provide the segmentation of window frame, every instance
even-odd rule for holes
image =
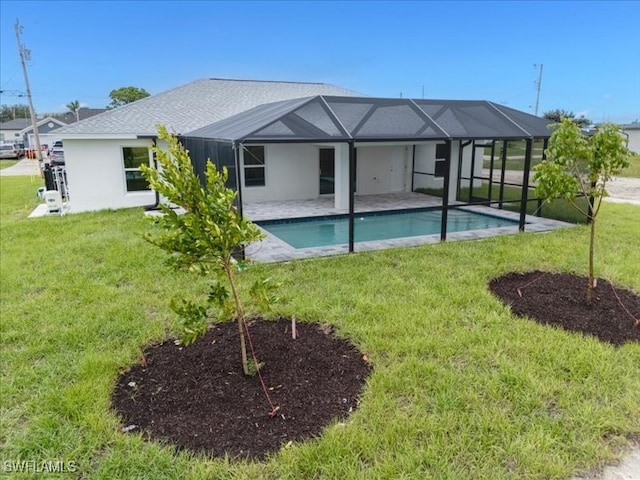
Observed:
[[[144,146],[140,145],[120,145],[120,149],[123,171],[124,190],[126,195],[135,194],[147,194],[153,191],[149,184],[147,183],[147,189],[129,189],[129,183],[127,177],[127,172],[140,172],[140,167],[126,167],[125,149],[147,149],[147,165],[152,166],[152,154],[147,145]]]
[[[266,170],[267,156],[267,150],[265,145],[243,145],[243,184],[244,188],[259,188],[267,186],[267,174]],[[247,184],[247,169],[257,171],[262,169],[262,184],[255,184],[251,185]],[[261,148],[262,150],[262,164],[257,164],[255,165],[251,164],[247,165],[247,159],[249,154],[255,158],[257,158],[256,156],[251,154],[248,149]]]

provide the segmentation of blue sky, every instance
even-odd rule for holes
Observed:
[[[36,112],[60,112],[73,99],[95,109],[109,104],[109,91],[125,86],[141,87],[153,94],[205,77],[328,82],[372,96],[422,98],[426,98],[489,99],[533,114],[536,100],[536,83],[541,63],[543,67],[538,113],[560,108],[583,114],[594,121],[626,123],[640,119],[640,0],[563,2],[556,1],[440,2],[290,2],[138,1],[121,2],[1,0],[0,5],[0,103],[5,104],[26,103],[24,78],[21,71],[14,29],[16,18],[23,26],[22,42],[32,51],[28,71]]]

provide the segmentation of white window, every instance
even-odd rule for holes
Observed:
[[[265,146],[244,146],[244,181],[245,187],[265,186]]]
[[[126,186],[126,190],[129,192],[142,191],[149,191],[150,187],[148,183],[144,178],[140,170],[140,165],[145,164],[149,165],[149,151],[148,147],[122,147],[123,155],[124,167]]]

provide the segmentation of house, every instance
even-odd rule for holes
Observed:
[[[37,120],[37,126],[41,144],[51,144],[58,139],[54,132],[60,128],[106,111],[105,109],[80,108],[77,113],[69,112],[61,114],[53,114]],[[26,144],[24,147],[35,146],[35,141],[32,123],[30,118],[20,118],[5,122],[0,124],[0,142],[11,143],[17,142]]]
[[[636,154],[640,154],[640,122],[636,121],[630,124],[622,126],[622,130],[628,139],[628,149]]]
[[[212,78],[198,80],[162,93],[107,111],[63,128],[55,133],[64,140],[66,169],[71,195],[71,207],[73,212],[132,207],[149,205],[155,203],[155,194],[149,191],[139,172],[139,163],[152,161],[148,147],[154,145],[158,124],[164,124],[171,131],[177,134],[189,132],[262,104],[317,95],[360,95],[355,92],[336,86],[319,83],[233,80]]]
[[[24,118],[20,118],[0,123],[0,143],[12,143],[23,142],[21,131],[31,125],[31,120]]]
[[[93,108],[81,107],[75,112],[67,112],[60,114],[55,114],[54,117],[58,119],[67,125],[71,124],[84,119],[89,118],[103,112],[108,110],[105,108]]]
[[[53,116],[48,116],[37,121],[36,125],[37,127],[39,140],[41,145],[51,145],[56,138],[53,132],[62,127],[66,126],[66,123]],[[25,145],[25,148],[36,148],[36,142],[33,127],[29,120],[29,125],[20,131],[20,135]]]
[[[484,166],[504,185],[507,141],[522,142],[522,205],[527,204],[528,180],[535,142],[541,152],[550,136],[549,121],[492,102],[471,100],[424,100],[371,98],[331,85],[306,83],[205,79],[106,112],[61,129],[58,133],[64,140],[72,210],[79,211],[152,205],[158,201],[139,172],[140,164],[154,162],[148,147],[156,144],[156,124],[163,124],[178,136],[189,151],[197,171],[202,172],[207,158],[230,170],[229,184],[238,191],[239,204],[278,201],[299,201],[324,197],[331,198],[337,211],[348,212],[353,222],[354,196],[410,192],[421,188],[442,190],[443,213],[458,198],[463,188],[469,191],[469,201],[491,201],[490,183],[488,198],[480,199],[472,186],[482,184]],[[520,213],[520,228],[524,230],[525,208]],[[497,146],[502,146],[503,157],[496,158]]]

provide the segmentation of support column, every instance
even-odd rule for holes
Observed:
[[[354,141],[350,140],[348,144],[348,187],[349,193],[348,197],[349,209],[349,253],[354,253],[354,248],[355,225],[354,222],[354,202],[355,184],[356,154]]]
[[[445,161],[445,166],[444,187],[442,199],[441,231],[440,238],[442,242],[446,240],[447,226],[450,191],[450,182],[452,166],[453,162],[451,161],[452,157],[452,143],[450,140],[446,142],[447,146],[447,155]]]
[[[519,225],[519,231],[524,231],[525,229],[528,194],[529,180],[529,173],[531,166],[533,143],[533,139],[529,138],[526,141],[526,147],[524,168],[523,175],[521,202]]]
[[[335,166],[334,195],[334,206],[337,211],[346,211],[349,207],[349,186],[350,182],[349,177],[349,144],[342,143],[336,145],[334,159]]]

